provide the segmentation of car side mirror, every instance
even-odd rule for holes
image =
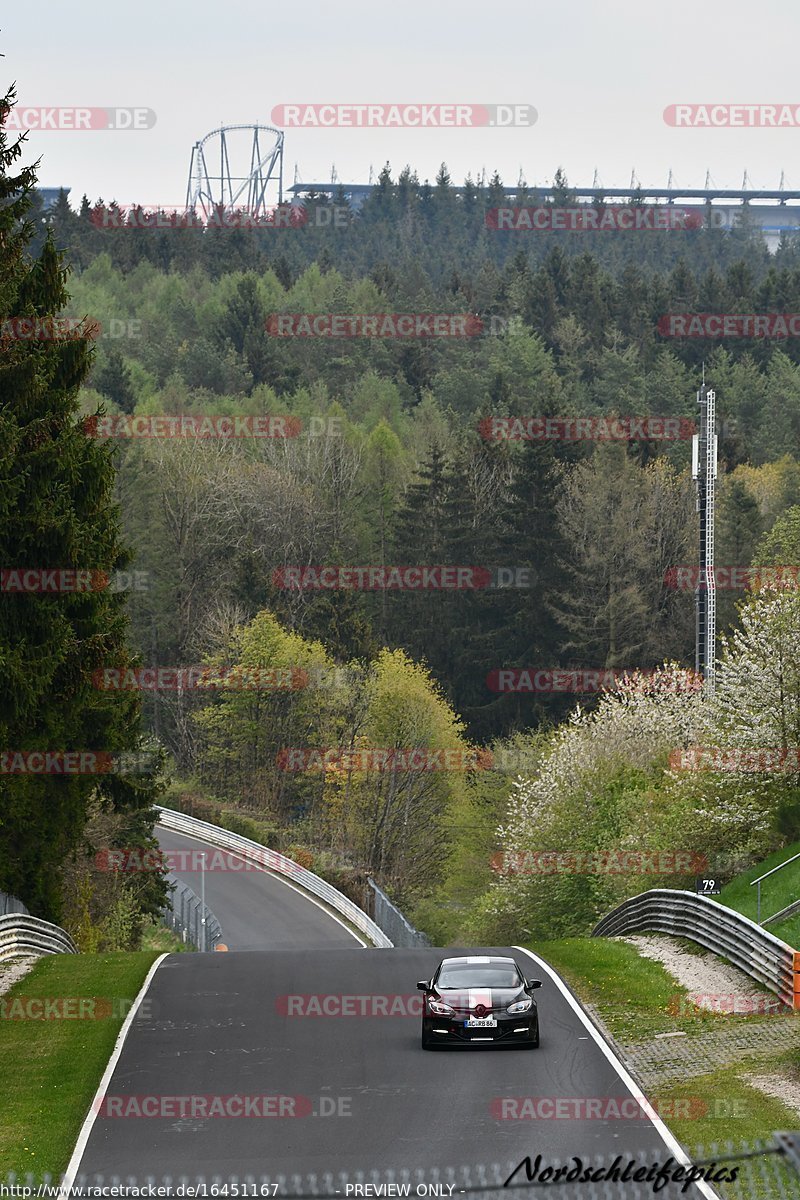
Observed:
[[[423,980],[416,983],[417,990],[424,991],[429,991],[429,981]]]
[[[535,989],[539,988],[543,985],[541,980],[532,979],[528,981],[527,985],[529,989]]]

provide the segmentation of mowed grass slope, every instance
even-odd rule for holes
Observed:
[[[54,954],[41,959],[30,973],[0,997],[0,1077],[3,1081],[2,1119],[0,1123],[0,1181],[4,1182],[8,1173],[59,1176],[65,1169],[124,1020],[158,954],[151,952],[84,955]],[[69,1001],[70,1007],[61,1006],[59,1012],[83,1012],[83,1016],[30,1017],[38,1008],[27,1003],[32,999]]]
[[[754,880],[800,853],[800,841],[780,849],[755,866],[738,876],[723,888],[718,900],[755,921],[757,917],[757,903],[758,885],[750,886]],[[761,916],[763,920],[800,898],[800,858],[761,883]],[[795,948],[800,947],[800,914],[795,914],[784,921],[766,926],[767,930]]]
[[[571,938],[529,946],[557,969],[579,998],[593,1009],[607,1030],[623,1046],[651,1042],[657,1035],[678,1034],[685,1045],[710,1033],[736,1032],[744,1026],[767,1029],[776,1022],[799,1021],[800,1016],[733,1014],[705,1011],[692,1006],[685,988],[677,984],[660,963],[640,956],[634,947],[616,939]],[[730,1139],[735,1142],[760,1138],[770,1141],[774,1130],[798,1128],[798,1117],[795,1110],[748,1084],[748,1075],[784,1073],[796,1080],[800,1074],[800,1052],[791,1049],[775,1050],[766,1045],[761,1053],[755,1038],[752,1056],[740,1051],[735,1064],[719,1069],[706,1061],[702,1045],[699,1041],[694,1073],[681,1082],[644,1090],[646,1095],[680,1142],[693,1154],[696,1147]],[[542,1028],[542,1039],[549,1037],[547,1029]],[[758,988],[749,979],[747,988]]]

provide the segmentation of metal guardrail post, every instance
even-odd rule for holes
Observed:
[[[200,899],[191,888],[171,872],[167,872],[167,878],[172,887],[166,907],[162,911],[162,918],[165,924],[181,937],[184,944],[191,943],[196,949],[215,948],[222,936],[221,927],[215,915]]]
[[[200,948],[201,952],[205,952],[207,948],[206,943],[206,919],[205,914],[206,910],[205,899],[205,879],[206,855],[201,852],[201,902],[200,911],[202,931]]]

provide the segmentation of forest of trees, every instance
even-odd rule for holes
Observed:
[[[121,946],[135,945],[143,915],[157,912],[166,894],[159,876],[91,885],[91,838],[102,835],[108,844],[152,844],[153,803],[158,794],[157,769],[142,773],[117,768],[97,773],[15,771],[16,757],[31,752],[127,754],[129,766],[143,747],[139,696],[98,692],[91,675],[110,655],[124,662],[129,655],[124,594],[107,589],[49,595],[19,593],[3,585],[0,612],[0,889],[20,899],[37,915],[71,920],[72,928],[107,920]],[[110,451],[86,433],[79,419],[79,390],[91,367],[91,350],[84,339],[26,341],[3,336],[0,363],[0,557],[5,573],[16,568],[73,568],[111,573],[125,568],[131,555],[123,540],[115,498],[115,472]],[[46,320],[59,314],[67,303],[66,268],[50,236],[34,260],[26,252],[34,230],[28,213],[35,176],[32,168],[18,165],[24,149],[21,139],[9,139],[2,126],[12,96],[0,101],[0,309],[11,317]]]
[[[800,506],[800,348],[798,341],[666,339],[656,329],[666,312],[800,312],[800,241],[787,238],[772,256],[746,218],[736,230],[527,235],[491,230],[485,213],[504,199],[499,179],[456,198],[444,165],[433,187],[386,168],[369,200],[341,226],[316,219],[328,203],[311,197],[298,227],[268,230],[100,229],[101,200],[72,212],[65,195],[35,228],[17,201],[0,210],[3,309],[8,317],[65,313],[97,323],[97,340],[3,347],[4,558],[126,571],[133,586],[75,602],[6,596],[0,651],[7,660],[11,721],[1,729],[4,745],[86,736],[117,749],[151,738],[170,758],[172,803],[205,802],[254,816],[282,843],[314,853],[317,868],[369,870],[424,922],[437,888],[459,916],[439,936],[464,928],[491,938],[509,917],[507,888],[489,869],[493,846],[531,842],[524,810],[575,721],[615,721],[614,697],[496,691],[489,679],[503,669],[657,671],[666,660],[687,668],[694,664],[694,597],[669,583],[676,567],[697,562],[697,530],[689,439],[515,440],[486,437],[487,417],[668,417],[694,421],[701,374],[716,391],[720,418],[717,562],[798,561],[790,517]],[[94,783],[0,779],[5,795],[0,885],[52,915],[62,902],[45,868],[85,852],[102,813]],[[453,313],[479,318],[484,332],[464,338],[290,338],[268,333],[270,316],[293,313]],[[281,586],[287,567],[473,566],[516,584],[461,590],[300,589]],[[491,749],[503,769],[419,774],[369,771],[338,762],[306,773],[287,771],[280,755],[291,746],[347,749],[422,747],[468,755]],[[306,671],[306,686],[288,690],[203,688],[139,693],[91,687],[92,670],[199,665],[230,672],[283,667]],[[291,437],[98,437],[104,416],[294,417]],[[618,774],[629,797],[656,787],[669,740],[680,735],[666,708],[647,760],[601,762],[597,799],[607,817]],[[144,814],[136,832],[144,838],[156,786],[115,781],[102,801],[112,814]],[[566,842],[587,811],[541,788],[553,814],[552,839]],[[0,140],[3,198],[31,192],[32,175],[8,173],[19,149]],[[794,827],[772,794],[763,837],[741,838],[745,855]],[[578,923],[613,895],[589,887],[584,898],[564,894]],[[720,627],[735,638],[742,593],[720,594]],[[541,897],[530,888],[528,919],[544,921]],[[72,268],[67,302],[59,253]],[[30,665],[47,661],[35,688]]]

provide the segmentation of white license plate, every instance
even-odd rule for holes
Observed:
[[[465,1021],[465,1026],[468,1028],[493,1028],[497,1026],[497,1023],[496,1019],[490,1018],[471,1018]]]

